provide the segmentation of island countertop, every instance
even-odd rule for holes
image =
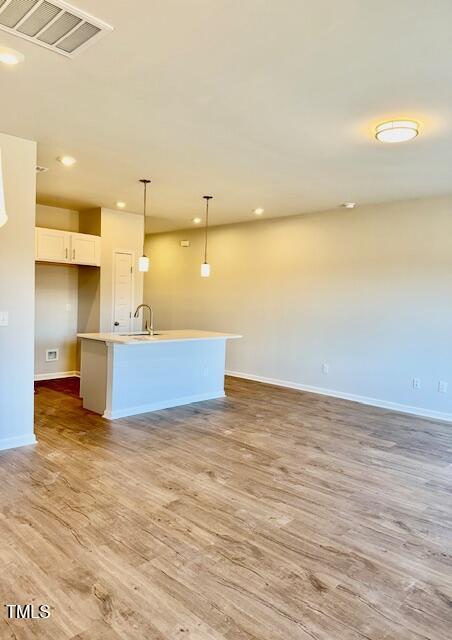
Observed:
[[[83,407],[111,420],[168,408],[225,397],[224,385],[226,352],[228,339],[242,337],[236,334],[187,329],[183,330],[156,330],[154,337],[142,332],[128,333],[79,333],[81,341],[80,395],[83,399]]]
[[[150,336],[141,332],[126,334],[103,332],[105,333],[94,333],[78,334],[78,337],[82,339],[98,341],[110,344],[128,345],[145,344],[168,342],[178,342],[198,340],[233,339],[243,337],[238,334],[226,333],[188,329],[186,330],[156,330],[154,336]]]

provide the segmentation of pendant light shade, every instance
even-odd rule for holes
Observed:
[[[5,198],[4,194],[3,171],[2,165],[1,150],[0,151],[0,227],[4,225],[7,222],[8,218],[6,211]]]
[[[201,266],[201,277],[210,277],[210,264],[206,263],[202,263]]]
[[[150,263],[149,258],[143,255],[143,256],[139,258],[138,265],[138,270],[141,272],[148,272]]]
[[[143,255],[139,258],[138,265],[138,270],[141,272],[148,272],[150,264],[149,258],[145,254],[145,248],[146,226],[146,218],[147,196],[147,186],[152,182],[148,179],[140,179],[140,181],[143,185],[144,189],[143,212],[144,221],[143,240]]]
[[[212,196],[203,196],[206,202],[205,230],[204,256],[204,261],[201,265],[201,277],[205,278],[210,277],[210,265],[207,260],[208,235],[209,211],[209,202]]]

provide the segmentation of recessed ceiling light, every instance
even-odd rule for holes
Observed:
[[[62,164],[67,167],[70,167],[74,165],[77,161],[76,159],[70,156],[62,156],[57,158],[58,161]]]
[[[5,47],[0,47],[0,62],[7,65],[16,65],[24,60],[24,55],[21,53],[12,49]]]
[[[255,214],[258,215],[262,215],[264,213],[264,209],[262,208],[256,208],[254,211]]]
[[[116,204],[117,207],[122,209],[126,207],[126,203],[121,201],[116,202]]]
[[[357,205],[357,203],[353,202],[345,202],[341,204],[341,208],[342,207],[349,209],[354,209]]]
[[[409,141],[417,136],[419,132],[419,124],[413,120],[395,120],[381,123],[376,127],[375,136],[379,141],[386,143],[393,143]]]
[[[202,221],[202,219],[198,217],[196,217],[191,221],[195,224],[200,224]]]

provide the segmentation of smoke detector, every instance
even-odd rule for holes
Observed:
[[[113,27],[94,17],[61,0],[0,0],[0,29],[39,45],[70,58],[74,57],[83,50],[113,30]]]

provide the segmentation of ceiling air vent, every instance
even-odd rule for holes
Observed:
[[[113,30],[111,26],[85,13],[61,0],[0,0],[0,28],[8,32],[68,57],[73,57],[85,48]]]

